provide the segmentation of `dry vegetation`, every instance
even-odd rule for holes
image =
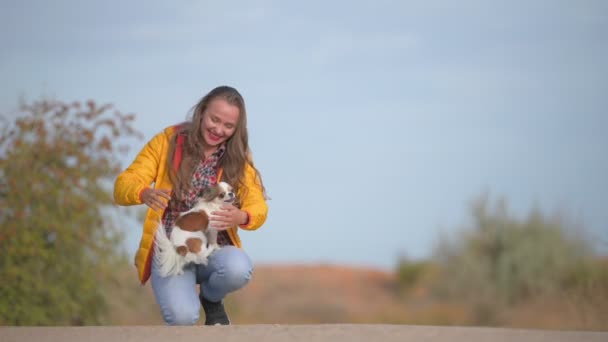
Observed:
[[[399,289],[396,274],[370,269],[322,265],[300,265],[286,266],[258,265],[252,281],[246,288],[228,297],[226,303],[234,324],[294,324],[317,323],[383,323],[437,325],[479,325],[475,318],[475,307],[465,300],[447,300],[437,298],[430,289],[436,279],[433,275],[433,267],[429,267],[416,284],[407,290]],[[530,328],[582,330],[608,330],[608,295],[599,289],[584,298],[568,295],[546,298],[537,298],[505,310],[501,314],[500,326]],[[163,324],[149,284],[143,287],[137,283],[134,269],[122,270],[122,285],[112,290],[110,307],[113,324],[131,325]]]
[[[226,303],[234,324],[390,323],[401,324],[491,326],[570,330],[608,330],[608,260],[593,250],[590,240],[561,216],[548,217],[534,209],[527,218],[519,219],[510,214],[505,201],[498,201],[494,207],[485,196],[473,203],[470,226],[442,239],[438,244],[432,258],[422,261],[400,260],[395,273],[371,269],[321,265],[257,265],[251,284],[227,298]],[[112,316],[115,324],[163,324],[149,287],[143,288],[136,283],[135,271],[123,277],[125,286],[112,293]]]

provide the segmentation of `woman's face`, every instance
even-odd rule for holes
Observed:
[[[235,132],[240,113],[239,109],[237,106],[230,104],[225,100],[218,97],[217,99],[211,100],[202,116],[201,130],[201,134],[206,144],[211,147],[216,147],[220,145],[230,138]]]

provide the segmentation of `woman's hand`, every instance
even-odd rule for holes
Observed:
[[[143,190],[141,194],[141,198],[143,203],[154,210],[163,211],[167,206],[168,202],[170,199],[170,190],[166,189],[158,189],[148,188]]]
[[[248,214],[244,211],[241,210],[230,204],[226,204],[221,207],[219,211],[215,211],[210,214],[212,214],[210,222],[210,226],[218,230],[225,230],[233,226],[241,225],[246,223],[248,219]]]

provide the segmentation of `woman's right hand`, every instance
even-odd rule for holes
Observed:
[[[141,196],[142,202],[152,209],[159,211],[163,211],[167,206],[168,202],[170,199],[170,190],[166,189],[160,189],[148,188],[142,191]]]

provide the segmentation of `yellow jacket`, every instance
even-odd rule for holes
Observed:
[[[140,196],[141,192],[153,184],[155,188],[172,190],[172,185],[166,167],[170,140],[175,133],[175,126],[166,129],[152,138],[139,153],[130,166],[117,177],[114,187],[114,199],[116,204],[125,206],[142,204]],[[249,214],[249,222],[239,227],[248,230],[257,230],[266,220],[268,208],[259,182],[256,178],[255,170],[247,163],[244,173],[244,184],[248,190],[244,197],[242,190],[238,195],[241,205],[241,209]],[[163,213],[149,208],[143,226],[143,232],[138,250],[135,257],[135,263],[140,281],[143,285],[148,279],[150,275],[151,259],[153,250],[154,234]],[[242,245],[238,233],[238,227],[235,226],[227,230],[229,236],[234,245],[241,249]],[[218,175],[218,183],[221,177],[221,169]]]

